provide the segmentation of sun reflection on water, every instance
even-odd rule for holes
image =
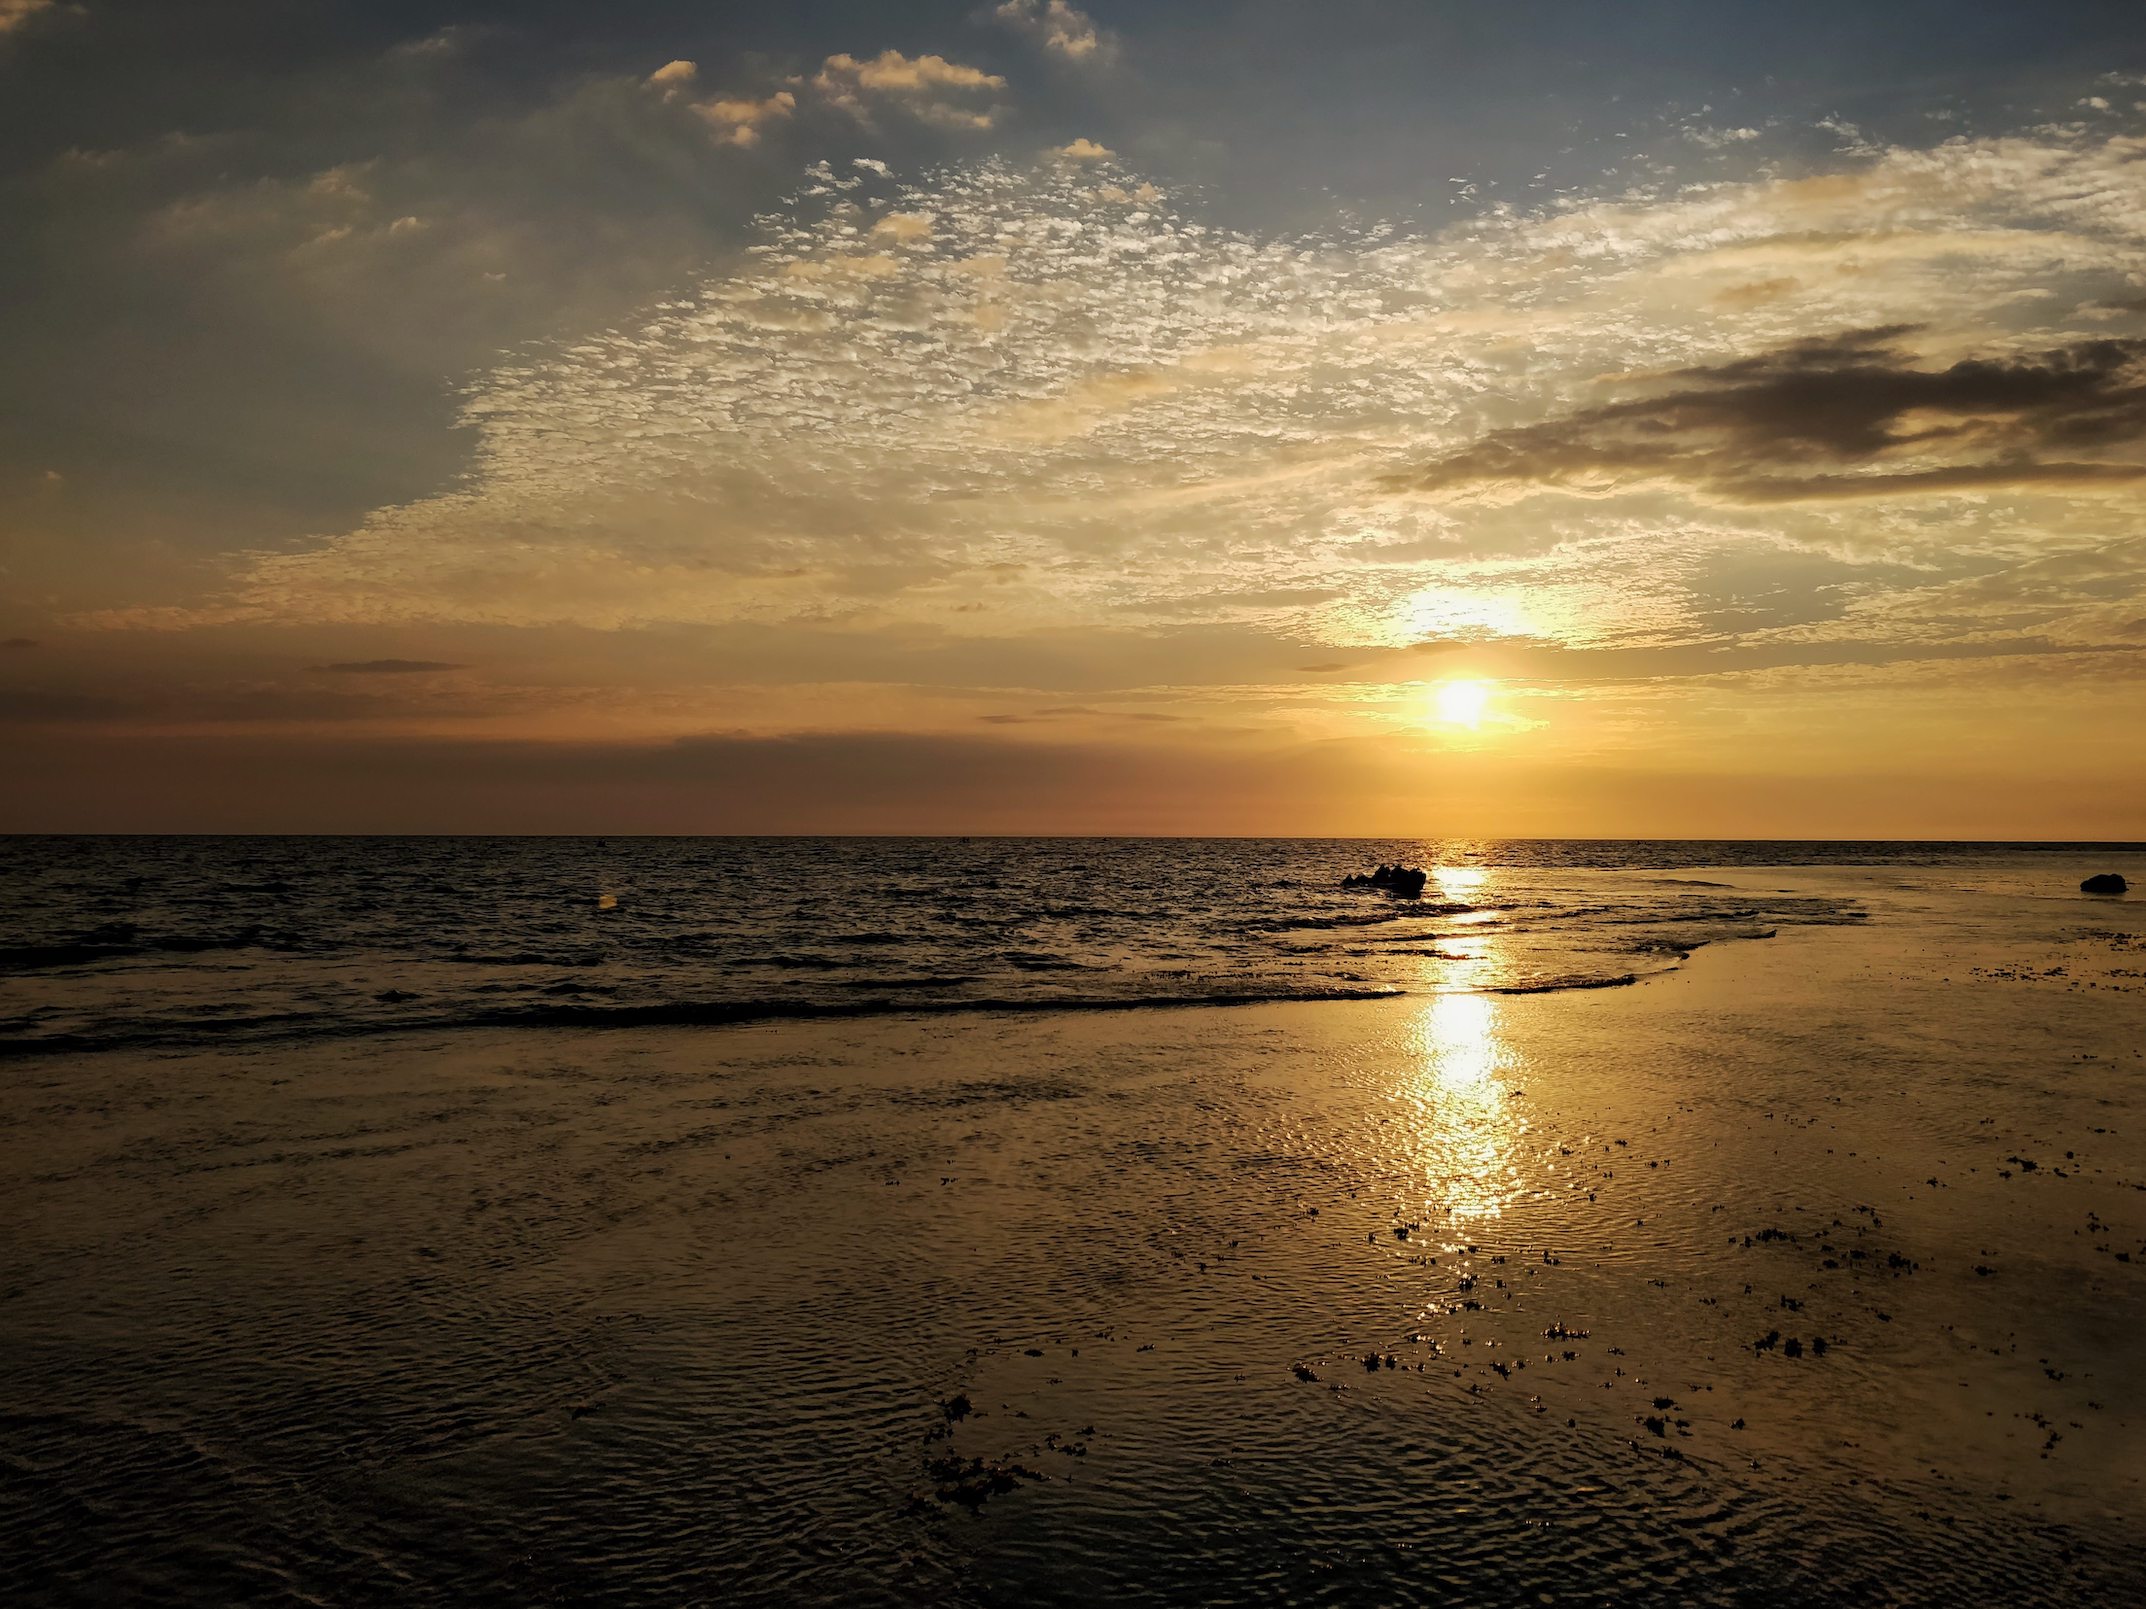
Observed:
[[[1517,1061],[1499,1032],[1501,1002],[1487,995],[1455,992],[1428,1000],[1414,1030],[1412,1076],[1398,1093],[1415,1112],[1418,1156],[1431,1200],[1444,1207],[1455,1224],[1498,1217],[1517,1190],[1516,1149],[1523,1127],[1505,1078]]]
[[[1436,865],[1429,872],[1441,900],[1456,902],[1472,901],[1480,894],[1489,878],[1489,869],[1480,866]]]
[[[1426,896],[1445,908],[1440,918],[1435,958],[1427,962],[1424,983],[1428,988],[1441,991],[1464,991],[1491,988],[1509,981],[1499,930],[1506,921],[1505,913],[1485,903],[1491,892],[1492,874],[1486,867],[1446,864],[1429,867],[1430,882]]]

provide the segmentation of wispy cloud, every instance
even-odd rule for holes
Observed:
[[[377,511],[357,530],[244,563],[227,597],[204,610],[106,614],[107,626],[237,621],[758,624],[1006,639],[1083,630],[1253,628],[1294,642],[1368,649],[1431,640],[1609,649],[1854,633],[1921,653],[1936,631],[1928,591],[2110,543],[2113,489],[2139,474],[2141,333],[2124,322],[2146,276],[2146,139],[2060,130],[1841,158],[1835,172],[1716,180],[1498,214],[1439,234],[1360,225],[1277,239],[1233,231],[1112,162],[982,163],[901,185],[876,160],[820,169],[736,269],[717,273],[628,323],[484,375],[464,404],[479,445],[465,486],[449,495]],[[1959,629],[2029,643],[2136,645],[2104,605],[2045,587]],[[854,95],[997,91],[988,74],[899,57],[876,77],[845,57]]]
[[[4,36],[22,27],[40,14],[57,9],[57,0],[0,0],[0,36]]]
[[[1067,61],[1089,65],[1114,60],[1120,48],[1117,38],[1099,27],[1090,15],[1067,0],[1004,0],[992,7],[988,15],[999,24],[1019,30],[1040,44],[1044,50]]]

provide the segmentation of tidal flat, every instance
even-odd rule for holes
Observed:
[[[0,1330],[7,1454],[0,1462],[0,1590],[10,1602],[365,1603],[2049,1603],[2146,1600],[2146,938],[2121,901],[2022,923],[2015,902],[1924,890],[1877,920],[1710,948],[1630,987],[1553,993],[672,1028],[478,1031],[13,1061],[0,1159]]]

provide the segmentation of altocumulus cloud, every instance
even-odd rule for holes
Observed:
[[[2106,493],[2139,473],[2140,289],[2146,278],[2146,138],[2098,126],[1851,153],[1829,174],[1733,178],[1577,200],[1429,234],[1359,224],[1279,239],[1234,232],[1112,159],[957,165],[903,184],[878,161],[820,165],[735,269],[710,276],[620,325],[479,377],[462,406],[478,445],[466,485],[451,494],[378,510],[354,530],[240,563],[225,596],[197,609],[112,611],[89,623],[110,627],[237,621],[782,624],[1003,637],[1093,628],[1181,631],[1235,624],[1347,649],[1498,638],[1575,648],[1713,643],[1732,587],[1772,600],[1745,636],[1924,643],[1954,628],[2023,646],[2136,644],[2105,595],[2018,572],[2024,552],[2125,568]],[[857,103],[982,107],[997,87],[977,69],[893,54],[828,60],[815,91]],[[1948,587],[2012,587],[2007,610]],[[1972,617],[1932,614],[1937,596],[1972,601]]]

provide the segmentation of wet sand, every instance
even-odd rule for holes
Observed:
[[[0,1588],[11,1602],[660,1603],[693,1602],[2072,1602],[2146,1599],[2146,947],[2114,903],[2066,942],[2019,938],[1996,920],[1813,930],[1698,953],[1681,971],[1623,989],[1525,996],[680,1030],[439,1035],[236,1052],[20,1061],[0,1150],[0,1355],[5,1359]]]

